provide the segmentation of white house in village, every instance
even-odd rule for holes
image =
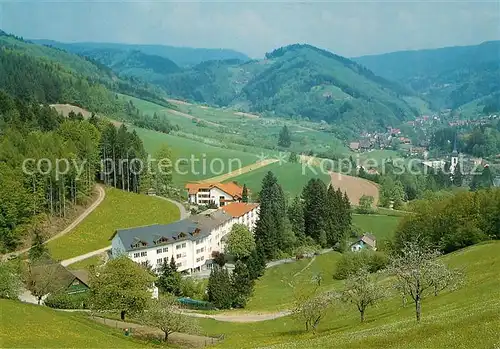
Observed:
[[[188,191],[188,199],[189,203],[199,205],[206,205],[212,202],[218,207],[221,207],[232,202],[238,202],[242,200],[243,189],[244,188],[233,182],[227,183],[188,183],[185,187]]]
[[[246,225],[252,231],[259,215],[259,205],[251,203],[231,203],[218,210],[208,210],[203,213],[166,225],[158,224],[117,230],[111,238],[112,242],[112,248],[111,252],[113,257],[125,254],[134,261],[144,265],[149,264],[154,269],[159,269],[164,261],[169,261],[173,256],[179,271],[194,272],[204,270],[212,267],[212,253],[216,251],[223,251],[226,237],[234,224],[238,223]]]

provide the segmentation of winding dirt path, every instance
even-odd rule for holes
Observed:
[[[309,268],[314,261],[315,261],[316,257],[315,255],[306,266],[298,272],[293,275],[293,277],[295,277],[299,275],[304,271]]]
[[[254,313],[228,314],[203,314],[192,312],[187,311],[183,311],[182,314],[193,317],[202,318],[208,318],[224,322],[245,323],[258,322],[272,320],[290,315],[291,311],[287,310],[285,311],[276,312],[270,313]]]
[[[101,204],[105,197],[105,192],[104,188],[100,185],[96,185],[98,193],[98,198],[79,216],[69,225],[65,229],[43,242],[43,244],[46,244],[65,235],[71,231],[80,223]],[[10,253],[4,256],[5,260],[13,256],[17,256],[24,253],[28,252],[31,248],[27,248],[22,250]]]

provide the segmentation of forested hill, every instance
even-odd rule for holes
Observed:
[[[1,254],[29,244],[30,238],[44,235],[44,228],[58,225],[51,220],[55,217],[66,217],[75,204],[82,204],[89,200],[96,178],[101,178],[107,185],[134,192],[145,192],[158,183],[163,183],[161,175],[153,175],[147,171],[139,171],[139,160],[146,164],[147,156],[141,140],[135,131],[129,132],[124,124],[118,128],[101,115],[168,132],[168,120],[154,119],[141,115],[133,105],[120,99],[99,80],[118,79],[114,76],[100,75],[101,68],[77,56],[32,44],[15,37],[3,35],[0,39],[0,248]],[[70,113],[65,118],[47,104],[67,103],[81,106],[93,112],[87,120],[80,114]],[[65,159],[68,163],[57,171],[57,159]],[[101,168],[101,163],[105,164],[104,172]],[[112,161],[102,162],[104,158]]]
[[[165,119],[152,119],[143,115],[133,106],[117,98],[116,92],[124,93],[159,103],[171,108],[175,108],[156,93],[155,88],[145,83],[137,81],[119,78],[108,68],[91,60],[58,49],[37,45],[3,33],[0,37],[0,90],[4,90],[12,96],[25,101],[47,104],[66,103],[82,107],[94,113],[114,119],[129,122],[139,126],[153,129],[163,132],[169,132],[173,126]]]
[[[489,96],[500,91],[500,41],[491,41],[472,46],[451,47],[436,49],[394,52],[385,54],[359,57],[352,59],[369,68],[376,74],[398,82],[425,96],[435,108],[457,108],[471,101]]]
[[[377,76],[367,69],[348,59],[309,45],[290,45],[276,50],[266,55],[266,59],[246,62],[230,61],[206,62],[183,72],[166,76],[163,80],[157,82],[169,93],[177,97],[222,106],[233,106],[246,111],[300,118],[343,124],[358,130],[369,126],[382,127],[413,118],[417,113],[401,97],[409,93],[404,88]]]
[[[244,61],[249,60],[249,57],[242,53],[231,49],[214,49],[200,48],[178,47],[163,45],[119,44],[121,43],[65,43],[49,40],[34,40],[34,42],[45,45],[61,48],[74,53],[80,53],[84,52],[89,53],[95,50],[136,51],[139,51],[147,55],[158,56],[169,59],[179,66],[192,66],[205,61],[216,60],[236,59]]]

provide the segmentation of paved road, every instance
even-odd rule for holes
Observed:
[[[167,198],[162,196],[155,196],[155,197],[168,201],[177,206],[180,212],[180,218],[181,220],[186,218],[190,216],[190,212],[187,210],[186,209],[183,204],[179,202],[172,199]]]
[[[66,267],[67,266],[94,256],[104,253],[111,249],[111,246],[107,246],[107,247],[97,250],[88,253],[62,261],[60,262],[62,266]]]
[[[98,196],[97,200],[92,203],[86,210],[69,225],[66,228],[49,239],[43,242],[45,244],[63,236],[71,231],[80,223],[92,212],[101,204],[105,197],[105,192],[104,188],[100,185],[96,185],[98,192]],[[2,258],[7,259],[12,256],[16,256],[27,252],[30,248],[25,249],[7,254]]]

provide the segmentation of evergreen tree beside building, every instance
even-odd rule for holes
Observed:
[[[286,203],[283,191],[276,178],[272,172],[268,172],[264,178],[262,184],[262,188],[259,194],[260,202],[260,211],[258,220],[254,231],[256,242],[260,242],[266,259],[273,259],[278,256],[279,250],[283,248],[284,233],[287,226]]]

